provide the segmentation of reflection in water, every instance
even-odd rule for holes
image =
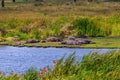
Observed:
[[[65,53],[67,57],[70,53],[71,53],[75,51],[76,52],[76,56],[79,56],[81,58],[86,54],[93,51],[105,52],[111,50],[109,49],[88,49],[72,48],[37,48],[33,47],[29,48],[25,47],[20,47],[4,46],[0,46],[0,71],[2,71],[6,73],[10,73],[8,72],[13,71],[16,73],[22,73],[29,69],[31,67],[36,67],[38,69],[49,65],[52,66],[53,66],[52,62],[53,60],[57,60],[61,58]]]

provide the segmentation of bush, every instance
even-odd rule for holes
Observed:
[[[29,38],[38,39],[42,38],[41,37],[41,33],[38,29],[34,29],[30,31],[32,32],[29,33]]]
[[[92,20],[88,18],[78,18],[80,19],[75,19],[77,20],[73,21],[72,25],[73,23],[72,29],[75,29],[77,32],[77,36],[84,37],[89,36],[90,37],[97,36],[101,36],[100,32],[101,33],[100,27],[97,23]]]

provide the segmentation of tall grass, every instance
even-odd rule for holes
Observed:
[[[24,80],[39,80],[38,77],[38,71],[36,69],[32,68],[30,69],[26,72],[24,76]]]
[[[36,19],[24,19],[14,18],[10,18],[6,20],[0,20],[0,33],[1,37],[5,38],[9,37],[13,37],[17,36],[18,37],[22,40],[25,40],[30,38],[39,39],[44,39],[51,36],[61,36],[66,37],[74,35],[74,36],[83,37],[88,37],[105,36],[113,36],[117,37],[120,36],[120,28],[119,30],[120,22],[120,14],[116,14],[108,17],[81,17],[75,18],[77,17],[64,17],[66,16],[58,17],[53,19],[49,17],[43,17]]]
[[[49,66],[45,67],[39,71],[38,71],[34,68],[29,69],[26,73],[21,75],[19,74],[12,74],[8,76],[5,76],[5,75],[1,73],[0,79],[5,80],[119,80],[120,78],[120,51],[112,51],[104,53],[92,52],[86,55],[82,58],[82,61],[79,61],[78,57],[77,59],[75,53],[73,53],[66,58],[65,56],[58,60],[53,62],[54,66],[54,68],[50,68]]]
[[[74,80],[72,79],[77,80],[92,80],[90,79],[95,80],[107,80],[111,79],[113,80],[120,79],[119,74],[120,76],[120,65],[119,67],[120,63],[119,61],[120,59],[120,52],[118,51],[110,51],[112,52],[108,52],[106,53],[100,54],[96,52],[91,53],[84,56],[81,62],[76,60],[75,54],[74,53],[70,55],[67,59],[62,58],[58,61],[53,70],[53,71],[50,72],[49,76],[53,75],[51,76],[53,77],[49,77],[49,79],[53,80],[57,79]],[[48,75],[46,76],[48,77]]]
[[[92,36],[92,37],[96,36],[100,36],[102,31],[101,29],[100,31],[100,28],[98,24],[96,23],[94,22],[96,21],[93,21],[88,18],[80,18],[76,20],[73,22],[73,29],[76,29],[77,33],[78,36],[82,36],[83,37],[88,36]]]

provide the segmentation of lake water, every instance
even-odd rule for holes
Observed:
[[[57,60],[61,58],[65,53],[66,55],[66,56],[70,54],[75,51],[76,52],[76,56],[79,56],[80,60],[85,54],[92,52],[90,51],[106,52],[112,49],[88,49],[72,48],[44,48],[28,47],[30,48],[26,47],[20,47],[4,46],[0,46],[0,71],[5,72],[7,74],[11,72],[12,71],[16,73],[22,73],[26,72],[26,70],[30,69],[28,68],[34,67],[38,69],[42,68],[49,65],[50,66],[52,67],[53,66],[52,62],[54,61],[52,60]]]

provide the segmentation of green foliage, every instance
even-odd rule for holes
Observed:
[[[114,24],[112,27],[112,32],[111,36],[118,36],[116,37],[120,36],[120,24]]]
[[[119,61],[120,59],[120,51],[113,51],[109,52],[101,54],[97,52],[93,52],[88,54],[84,56],[81,62],[76,60],[75,53],[71,54],[70,56],[65,59],[64,58],[64,57],[57,61],[57,63],[54,67],[53,71],[52,71],[48,73],[50,74],[45,76],[47,77],[49,76],[49,79],[54,80],[58,79],[62,80],[60,79],[69,80],[96,80],[96,79],[99,80],[106,80],[111,79],[113,80],[120,79],[119,74],[120,76],[120,65],[119,67],[120,63]]]
[[[71,21],[66,17],[61,17],[59,18],[55,21],[53,21],[53,23],[49,26],[51,27],[49,27],[52,33],[50,34],[53,36],[60,36],[60,29],[67,23]]]
[[[27,40],[28,39],[28,35],[27,34],[15,31],[16,32],[7,32],[5,36],[4,35],[5,38],[10,37],[17,37],[21,39],[19,40]]]
[[[35,39],[40,39],[41,38],[41,34],[39,30],[38,29],[34,29],[29,33],[29,37]]]
[[[93,37],[94,36],[100,36],[101,34],[100,35],[101,31],[99,25],[92,20],[88,18],[80,18],[76,20],[71,24],[73,24],[72,28],[75,29],[76,29],[77,33],[77,36],[83,36],[81,37],[89,36]]]
[[[0,20],[0,36],[3,37],[12,37],[16,36],[21,38],[23,40],[30,39],[28,38],[40,39],[44,39],[51,36],[63,36],[65,37],[70,36],[87,37],[105,36],[120,36],[120,28],[119,30],[120,22],[120,14],[116,14],[106,18],[102,17],[81,17],[77,18],[73,17],[67,17],[63,16],[58,18],[53,19],[51,18],[43,17],[39,19],[23,19],[14,18],[10,18],[6,20]]]
[[[120,64],[119,59],[120,61],[119,55],[120,57],[120,55],[119,51],[113,51],[103,54],[95,53],[97,52],[84,56],[84,57],[81,63],[81,68],[82,68],[80,72],[82,77],[85,75],[87,77],[82,78],[85,79],[89,78],[94,79],[109,79],[111,78],[113,80],[120,79],[119,75],[120,69],[118,69]],[[116,73],[116,74],[114,73],[115,71]],[[114,78],[113,76],[114,74]]]
[[[119,14],[115,14],[108,19],[108,22],[111,24],[116,24],[120,23],[120,14],[118,13]]]
[[[24,80],[39,80],[38,77],[38,71],[36,69],[32,68],[28,70],[24,76]]]
[[[59,60],[55,66],[53,72],[55,77],[56,76],[58,78],[60,78],[60,75],[62,78],[62,75],[66,76],[74,74],[76,74],[79,69],[78,67],[77,69],[78,65],[76,65],[76,59],[75,60],[76,56],[75,58],[75,53],[71,54],[64,62],[64,57]],[[76,69],[75,67],[76,66]]]

